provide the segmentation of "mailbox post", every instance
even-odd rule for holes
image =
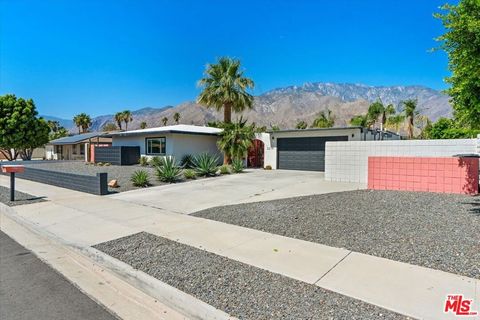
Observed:
[[[24,166],[22,165],[2,165],[1,168],[3,173],[10,173],[10,201],[14,202],[15,198],[15,173],[20,173],[24,172]]]

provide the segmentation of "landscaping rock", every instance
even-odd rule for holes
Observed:
[[[117,188],[119,187],[118,182],[116,179],[114,179],[110,181],[109,180],[108,187],[113,188]]]

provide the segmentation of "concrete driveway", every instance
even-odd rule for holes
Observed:
[[[247,170],[241,174],[233,174],[214,178],[202,179],[185,183],[174,184],[125,192],[109,196],[116,199],[175,212],[188,214],[212,207],[226,205],[279,199],[299,196],[364,189],[363,185],[351,183],[325,181],[323,172],[316,172],[281,170],[260,170]]]

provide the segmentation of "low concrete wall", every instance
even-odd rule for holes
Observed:
[[[451,139],[447,140],[409,140],[387,141],[359,141],[337,142],[326,142],[325,171],[325,179],[331,181],[337,181],[361,183],[367,186],[368,176],[368,157],[373,156],[406,156],[429,157],[450,157],[457,154],[473,153],[477,153],[480,144],[479,139]]]
[[[15,177],[42,183],[79,191],[99,195],[106,195],[108,192],[107,177],[107,173],[99,173],[95,176],[81,175],[54,171],[34,168],[26,167],[24,173],[17,173]]]
[[[447,157],[369,157],[368,162],[368,188],[376,190],[400,190],[429,192],[452,193],[475,195],[478,194],[479,174],[479,158]]]

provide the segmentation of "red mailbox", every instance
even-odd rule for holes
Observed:
[[[3,173],[10,173],[10,201],[14,201],[15,191],[15,173],[23,173],[25,168],[23,165],[1,165],[1,169]]]

